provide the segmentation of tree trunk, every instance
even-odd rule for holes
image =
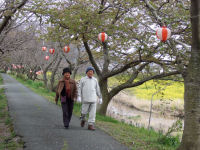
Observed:
[[[107,83],[108,83],[107,79],[103,79],[105,80],[101,80],[100,79],[99,84],[101,90],[103,103],[102,102],[101,106],[99,110],[99,113],[102,115],[106,115],[107,108],[110,101],[110,97],[108,91],[108,87]]]
[[[185,89],[184,100],[184,109],[185,113],[184,124],[184,128],[181,145],[178,149],[181,150],[199,150],[200,148],[200,76],[199,78],[200,72],[200,18],[200,1],[198,0],[191,0],[191,13],[192,33],[192,46],[191,57],[186,74],[184,76]]]
[[[44,71],[43,74],[43,80],[45,88],[48,89],[48,82],[47,75],[47,71]]]
[[[73,79],[75,79],[76,73],[77,75],[78,67],[77,66],[73,69],[71,77]]]
[[[52,72],[50,82],[51,88],[50,86],[51,90],[51,91],[55,91],[55,86],[54,85],[55,79],[55,75],[58,69],[58,67],[60,64],[62,60],[62,58],[60,58]]]

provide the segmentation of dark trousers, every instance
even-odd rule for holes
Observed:
[[[74,103],[73,100],[69,100],[69,99],[65,102],[67,103],[61,103],[62,107],[63,115],[63,122],[65,127],[68,127],[72,116],[73,106]]]

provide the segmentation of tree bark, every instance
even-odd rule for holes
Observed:
[[[108,92],[108,84],[106,83],[108,83],[107,79],[101,79],[100,81],[99,79],[99,84],[102,95],[103,103],[102,102],[101,106],[99,110],[99,113],[103,115],[106,115],[107,108],[109,103],[111,100],[111,99]]]
[[[59,66],[62,60],[62,58],[60,58],[57,63],[55,67],[52,72],[50,82],[51,87],[51,91],[55,91],[55,89],[54,84],[56,71],[58,70],[58,66]]]
[[[185,86],[184,103],[185,118],[184,119],[184,128],[181,145],[178,149],[179,150],[199,150],[200,148],[200,77],[199,79],[200,71],[200,1],[198,0],[191,0],[191,14],[192,34],[192,47],[191,56],[187,70],[186,74],[183,75],[184,79]]]

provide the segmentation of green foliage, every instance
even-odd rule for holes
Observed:
[[[3,84],[3,80],[0,75],[0,85]]]
[[[179,135],[175,136],[171,136],[171,133],[176,132],[180,132],[182,131],[182,127],[183,125],[181,120],[177,120],[168,130],[166,134],[164,135],[160,133],[160,135],[158,139],[158,142],[164,145],[172,146],[176,146],[180,144],[180,139]]]
[[[174,123],[173,124],[168,130],[166,134],[166,136],[168,136],[173,132],[178,132],[182,131],[182,129],[183,125],[182,120],[178,120]]]
[[[9,118],[6,118],[5,123],[7,125],[11,124],[12,122],[11,118],[7,117]]]
[[[23,80],[27,80],[26,79],[25,75],[21,74],[18,73],[17,76],[17,78],[19,78]]]
[[[27,80],[27,84],[30,85],[34,84],[33,83],[33,80]]]
[[[0,73],[5,73],[5,71],[0,69]]]
[[[169,146],[177,147],[180,143],[180,141],[179,136],[173,137],[175,136],[168,136],[162,135],[158,138],[158,142],[161,144]]]
[[[33,85],[34,87],[39,88],[44,87],[44,83],[42,82],[35,82]]]

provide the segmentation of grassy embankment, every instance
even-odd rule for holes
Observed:
[[[97,114],[96,120],[96,126],[103,130],[120,142],[130,147],[131,149],[136,150],[174,150],[178,147],[179,143],[178,137],[167,136],[167,137],[162,134],[163,133],[158,133],[153,130],[148,130],[144,128],[140,128],[120,122],[116,120],[109,117],[103,116]],[[55,92],[50,92],[46,89],[44,87],[42,82],[37,81],[33,82],[34,81],[28,80],[24,81],[24,80],[18,78],[17,80],[24,84],[26,86],[33,90],[35,92],[42,96],[43,96],[49,100],[54,103]],[[80,116],[80,104],[76,103],[74,107],[74,113],[76,116]]]
[[[12,121],[8,113],[8,109],[6,97],[4,93],[5,92],[3,88],[0,88],[0,150],[21,150],[23,146],[23,142],[21,141],[20,137],[16,136],[16,135],[13,129]],[[3,83],[3,80],[0,74],[0,85],[4,84]]]

